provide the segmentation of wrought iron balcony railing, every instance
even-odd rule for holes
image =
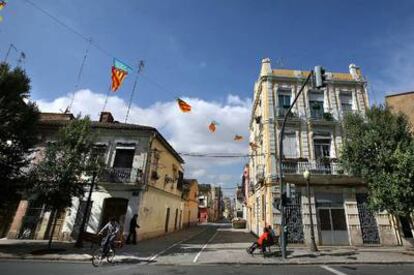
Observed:
[[[312,175],[340,175],[344,174],[344,170],[341,167],[339,163],[333,162],[329,162],[307,161],[291,161],[282,161],[282,167],[284,174],[298,174],[302,175],[307,169]]]
[[[99,177],[100,181],[104,182],[113,183],[137,184],[141,184],[143,180],[143,174],[141,169],[133,168],[124,168],[108,167],[110,168],[105,168],[101,175]]]

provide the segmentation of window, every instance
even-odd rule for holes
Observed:
[[[285,158],[296,158],[297,156],[296,138],[296,134],[293,132],[289,133],[287,133],[284,135],[283,144],[283,153]]]
[[[291,102],[291,91],[289,90],[279,90],[278,93],[278,116],[284,116],[287,112],[290,106]]]
[[[121,149],[117,148],[113,165],[114,168],[132,168],[133,161],[135,150],[136,149]]]
[[[341,92],[340,97],[341,108],[343,113],[344,114],[352,111],[352,96],[351,92]]]
[[[330,145],[331,141],[330,138],[315,138],[314,141],[315,158],[316,160],[320,160],[324,158],[329,158],[330,156]]]
[[[324,109],[324,104],[323,93],[321,93],[311,92],[309,98],[309,103],[311,114],[311,118],[320,119],[323,117]]]

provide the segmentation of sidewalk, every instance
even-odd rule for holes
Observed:
[[[291,264],[295,265],[324,264],[401,264],[414,262],[414,252],[401,247],[319,247],[319,252],[312,253],[305,247],[288,247],[288,256],[287,260],[281,259],[278,247],[272,247],[272,253],[265,257],[257,250],[254,255],[247,254],[246,249],[256,238],[244,230],[236,230],[229,228],[219,228],[216,233],[214,227],[208,226],[198,226],[153,239],[142,241],[136,245],[127,245],[117,251],[116,261],[141,264],[189,265],[216,264],[237,264],[282,265]],[[14,259],[60,261],[89,261],[92,250],[87,242],[83,249],[74,248],[74,243],[64,242],[55,242],[52,247],[60,250],[52,254],[34,255],[33,252],[47,248],[47,241],[19,240],[9,240],[1,239],[0,244],[0,259]]]

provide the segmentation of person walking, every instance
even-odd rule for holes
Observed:
[[[127,238],[126,243],[129,244],[131,240],[131,236],[132,238],[132,242],[135,246],[136,242],[136,228],[140,228],[141,227],[137,224],[137,220],[138,216],[136,213],[131,219],[130,222],[129,233]]]

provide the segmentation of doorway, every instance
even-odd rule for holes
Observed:
[[[165,227],[165,233],[169,232],[168,231],[169,223],[170,212],[170,208],[167,208],[166,214]]]
[[[128,203],[128,199],[120,198],[108,198],[104,200],[103,207],[103,212],[101,220],[101,224],[100,228],[101,228],[109,221],[111,217],[115,217],[118,222],[119,222],[122,227],[124,223],[124,221],[120,219],[125,217],[127,210]]]
[[[321,192],[319,193],[315,193],[316,201],[318,224],[320,237],[320,241],[321,245],[349,245],[349,241],[347,228],[346,217],[344,206],[343,193],[333,193]]]

